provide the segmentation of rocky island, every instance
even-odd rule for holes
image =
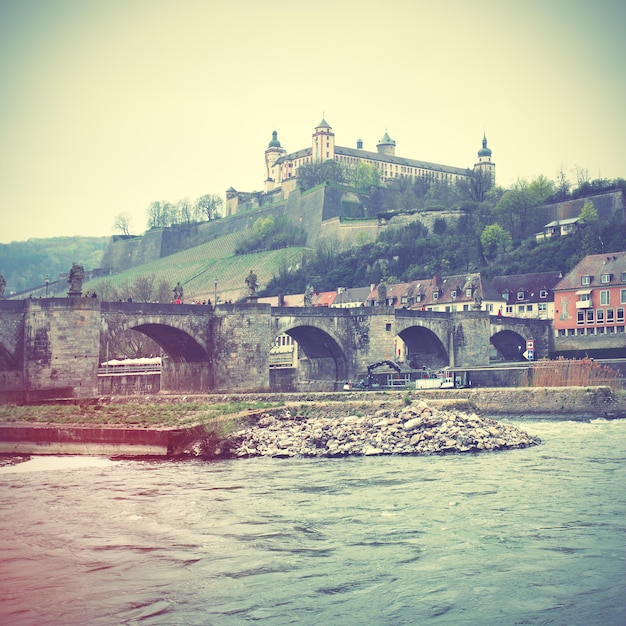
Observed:
[[[371,407],[371,411],[356,410],[364,407],[333,406],[328,404],[318,410],[309,407],[304,416],[296,407],[283,407],[251,416],[242,427],[210,446],[206,439],[197,440],[184,452],[198,456],[254,457],[258,456],[283,457],[329,457],[458,453],[523,448],[541,443],[538,439],[511,425],[480,416],[476,413],[455,410],[449,407],[436,408],[421,400],[407,404],[396,402]]]

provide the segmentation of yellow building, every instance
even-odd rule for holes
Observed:
[[[356,166],[364,162],[377,168],[382,182],[402,178],[424,178],[437,182],[453,183],[468,176],[468,168],[444,165],[402,157],[396,155],[396,143],[386,132],[378,143],[376,152],[364,150],[363,143],[359,138],[355,149],[336,145],[334,132],[326,120],[322,119],[313,132],[311,146],[289,153],[282,147],[276,130],[272,132],[272,138],[265,152],[266,177],[265,186],[266,193],[273,192],[280,187],[284,199],[295,188],[298,174],[298,168],[306,164],[323,162],[333,160],[342,165]],[[478,161],[474,164],[473,169],[488,174],[495,184],[495,163],[491,160],[492,152],[487,146],[487,141],[484,135],[481,148],[478,152]]]

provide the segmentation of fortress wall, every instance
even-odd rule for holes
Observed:
[[[121,239],[113,236],[109,241],[99,265],[103,268],[110,268],[117,272],[122,271],[131,267],[137,263],[134,262],[137,255],[137,251],[143,241],[143,237],[138,237],[126,239]]]
[[[324,238],[333,238],[337,240],[346,247],[362,244],[366,242],[375,242],[381,227],[377,220],[342,222],[340,218],[335,218],[321,223],[320,232],[320,236]]]
[[[606,193],[573,200],[569,200],[553,204],[545,205],[540,208],[545,211],[546,223],[556,220],[568,219],[578,217],[582,208],[586,202],[591,202],[598,213],[599,218],[603,220],[609,219],[615,213],[624,213],[625,207],[624,195],[620,190],[614,192]]]

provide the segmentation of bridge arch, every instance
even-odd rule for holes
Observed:
[[[498,332],[491,336],[490,342],[496,352],[495,360],[506,361],[527,361],[523,354],[526,349],[526,339],[516,331],[506,329]]]
[[[114,316],[106,319],[102,331],[101,342],[106,342],[108,338],[113,339],[129,330],[144,334],[158,344],[162,350],[161,391],[208,392],[215,388],[215,378],[213,365],[206,346],[190,333],[188,327],[179,328],[185,322],[178,317],[168,318],[160,318],[153,316],[122,320]]]
[[[406,328],[399,332],[397,336],[401,339],[405,349],[404,359],[409,365],[415,369],[420,369],[424,367],[432,369],[439,369],[449,365],[449,356],[447,351],[441,340],[435,332],[421,325],[414,325]]]
[[[279,333],[272,337],[273,341],[281,334],[288,334],[298,345],[298,357],[292,383],[298,390],[325,390],[329,389],[329,383],[334,386],[348,379],[348,363],[343,349],[338,340],[325,330],[309,324],[303,324],[286,328],[282,327]]]

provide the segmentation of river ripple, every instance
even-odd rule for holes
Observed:
[[[43,624],[236,625],[257,622],[268,624],[548,624],[624,626],[626,617],[626,420],[611,421],[515,423],[544,441],[529,449],[473,455],[331,459],[246,459],[211,463],[126,461],[78,457],[47,457],[0,469],[0,623],[11,626]]]

